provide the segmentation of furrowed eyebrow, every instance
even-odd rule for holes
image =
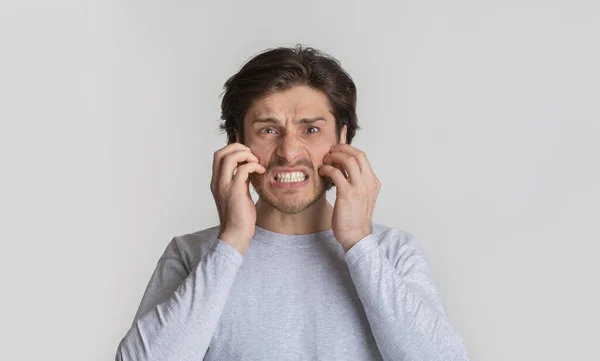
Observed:
[[[252,124],[258,123],[279,124],[279,123],[280,122],[273,118],[257,118],[252,121]]]
[[[296,123],[307,124],[311,124],[320,121],[327,122],[326,118],[322,117],[314,117],[312,118],[303,118],[296,121],[294,122]],[[252,124],[258,123],[275,124],[279,124],[280,122],[274,118],[268,117],[266,118],[257,118],[252,121]]]
[[[311,124],[320,121],[327,122],[327,120],[325,118],[321,117],[315,117],[313,118],[304,118],[297,121],[299,123],[307,124]]]

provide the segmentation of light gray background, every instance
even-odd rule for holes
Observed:
[[[110,360],[128,327],[158,258],[172,237],[216,225],[217,219],[209,188],[212,153],[224,145],[225,137],[217,132],[221,86],[248,58],[264,48],[302,42],[336,55],[355,79],[359,92],[359,117],[363,129],[353,144],[366,151],[383,185],[375,214],[377,222],[405,229],[422,241],[449,316],[465,339],[473,361],[599,360],[599,222],[600,8],[597,1],[448,1],[444,0],[414,1],[80,1],[16,1],[0,5],[0,115],[2,282],[1,360]]]

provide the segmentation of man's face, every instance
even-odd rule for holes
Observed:
[[[265,174],[251,174],[250,180],[261,200],[266,202],[282,213],[289,214],[298,214],[322,197],[332,184],[330,180],[319,176],[318,171],[324,156],[328,153],[331,146],[337,143],[335,119],[330,109],[329,101],[324,93],[306,86],[295,86],[288,90],[275,93],[267,97],[256,100],[248,110],[244,119],[244,142],[259,159],[260,164],[267,169]],[[346,129],[344,126],[339,141],[344,144],[346,140]]]

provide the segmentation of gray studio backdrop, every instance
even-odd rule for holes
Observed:
[[[361,131],[353,144],[365,151],[383,184],[375,215],[376,221],[407,230],[420,240],[428,256],[449,317],[464,337],[473,361],[598,360],[599,276],[600,130],[599,5],[594,1],[341,1],[128,1],[13,2],[0,4],[0,69],[2,196],[2,342],[1,360],[109,360],[129,327],[153,268],[171,238],[215,225],[217,218],[209,188],[212,154],[226,142],[217,130],[222,83],[256,52],[269,47],[301,43],[320,48],[339,58],[358,84]]]

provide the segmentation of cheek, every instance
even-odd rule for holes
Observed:
[[[311,154],[313,159],[319,164],[321,164],[324,156],[328,154],[332,144],[316,144],[312,146],[311,145],[310,152]]]
[[[268,165],[271,157],[272,152],[270,149],[266,149],[263,147],[258,147],[248,144],[246,145],[250,147],[251,152],[259,159],[259,164],[260,164],[265,167]]]

